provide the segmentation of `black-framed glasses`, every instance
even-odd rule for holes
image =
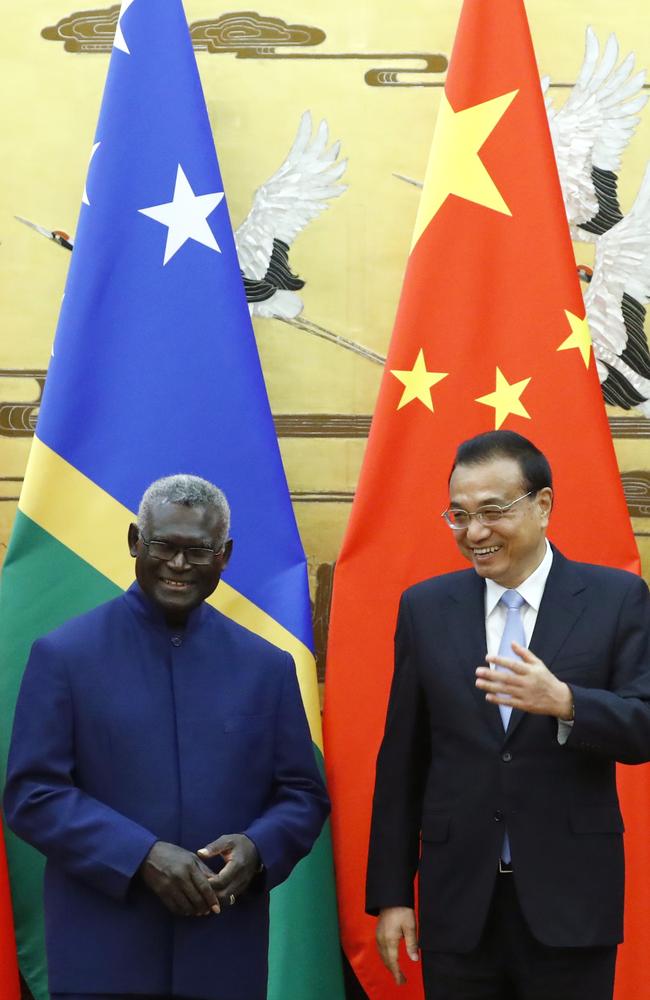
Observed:
[[[163,561],[171,561],[178,553],[182,551],[185,561],[192,565],[210,565],[215,557],[221,554],[224,549],[223,545],[217,550],[208,547],[182,546],[159,540],[147,540],[140,531],[139,537],[147,549],[148,553],[152,558]]]
[[[506,514],[510,511],[513,506],[522,500],[535,494],[538,491],[530,491],[505,505],[487,505],[480,507],[474,512],[469,512],[459,508],[449,508],[441,515],[451,529],[456,531],[463,530],[469,527],[473,517],[482,525],[491,525],[496,523]]]

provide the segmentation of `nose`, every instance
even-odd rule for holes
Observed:
[[[466,538],[471,542],[483,540],[490,534],[490,528],[484,524],[481,523],[476,517],[472,517],[466,531]]]
[[[168,565],[176,570],[185,570],[190,564],[186,559],[184,549],[179,549],[172,558],[168,560]]]

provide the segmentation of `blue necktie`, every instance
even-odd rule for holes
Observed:
[[[507,615],[504,629],[497,655],[510,658],[520,659],[514,652],[512,648],[513,640],[522,646],[526,645],[525,635],[520,610],[525,601],[523,597],[515,590],[505,590],[499,601],[507,607]],[[499,709],[504,728],[507,729],[512,709],[508,706],[500,705]]]
[[[500,603],[504,604],[507,609],[506,621],[498,652],[498,655],[510,658],[520,659],[514,652],[512,648],[513,640],[522,646],[526,645],[525,635],[521,615],[521,607],[525,602],[523,597],[515,590],[506,590],[500,598]],[[511,860],[511,855],[509,837],[506,830],[502,847],[501,855],[503,862],[509,864]],[[512,710],[511,706],[499,705],[499,709],[504,729],[507,729]]]

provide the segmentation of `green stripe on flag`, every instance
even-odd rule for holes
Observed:
[[[2,668],[0,672],[0,773],[5,774],[7,753],[15,704],[26,661],[33,641],[70,618],[118,595],[121,590],[23,514],[18,510],[2,574],[0,609],[0,632],[3,638]],[[6,835],[18,954],[21,971],[35,1000],[48,1000],[42,902],[42,885],[44,861],[41,855],[7,830]]]
[[[270,931],[268,1000],[300,1000],[303,996],[314,1000],[343,1000],[345,995],[340,952],[330,825],[328,821],[309,855],[297,865],[287,882],[274,889],[271,895],[271,924]],[[322,773],[324,760],[315,746],[315,752]]]

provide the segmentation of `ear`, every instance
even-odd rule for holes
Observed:
[[[128,531],[128,545],[131,556],[135,558],[137,555],[137,545],[139,538],[139,529],[135,523],[130,523]]]
[[[538,507],[542,516],[544,525],[548,524],[553,505],[553,490],[549,487],[545,487],[539,491],[537,495]]]
[[[230,559],[232,553],[233,547],[233,539],[230,539],[225,543],[223,555],[221,556],[222,569],[225,569]]]

